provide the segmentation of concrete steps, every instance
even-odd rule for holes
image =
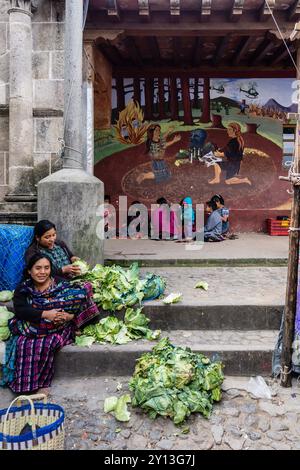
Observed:
[[[243,331],[231,330],[223,331],[219,330],[207,331],[185,330],[162,331],[162,336],[168,336],[174,345],[191,348],[195,352],[200,352],[211,358],[223,361],[225,367],[223,372],[227,375],[244,376],[255,375],[269,375],[271,370],[272,353],[276,341],[277,331],[271,330],[259,330]],[[150,351],[156,342],[144,340],[139,340],[123,345],[105,345],[95,344],[90,348],[83,348],[72,345],[66,346],[57,354],[56,363],[56,377],[87,377],[113,375],[118,376],[131,375],[134,370],[136,360],[144,353]]]
[[[259,267],[233,268],[228,266],[220,268],[170,267],[152,268],[150,271],[160,275],[167,281],[166,296],[171,292],[182,292],[182,302],[166,306],[161,299],[144,303],[144,312],[151,321],[150,328],[162,330],[162,336],[168,336],[175,345],[189,347],[196,352],[201,352],[212,358],[222,360],[225,366],[225,375],[247,376],[260,374],[271,375],[272,354],[280,324],[284,301],[285,290],[286,268],[280,267]],[[119,375],[131,375],[134,370],[135,361],[143,353],[151,350],[155,343],[144,340],[139,340],[123,345],[93,345],[90,349],[77,347],[73,345],[65,348],[57,355],[57,373],[61,376],[71,377]],[[210,290],[194,289],[196,282],[202,280],[207,281]],[[116,316],[123,318],[123,312],[117,312]],[[145,274],[149,270],[141,268],[141,273]],[[109,312],[102,312],[104,317]]]

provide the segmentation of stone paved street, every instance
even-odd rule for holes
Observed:
[[[245,390],[249,379],[236,377],[226,377],[223,386],[223,398],[220,404],[216,404],[211,418],[208,420],[199,415],[192,415],[183,427],[175,426],[170,419],[159,418],[153,421],[137,409],[131,410],[131,420],[127,423],[118,422],[112,415],[103,413],[103,400],[110,395],[120,396],[127,391],[128,378],[103,378],[67,381],[63,380],[55,380],[52,389],[51,401],[63,406],[66,413],[65,427],[66,431],[66,450],[82,450],[86,449],[99,450],[151,449],[162,450],[195,450],[216,449],[233,450],[248,449],[279,450],[300,449],[299,435],[300,431],[300,389],[294,380],[292,388],[284,389],[272,381],[271,388],[274,395],[272,399],[255,399]],[[12,394],[7,390],[1,390],[0,404],[3,409],[11,402]],[[121,391],[116,391],[119,381],[123,387]],[[185,425],[189,425],[189,433],[184,433]]]

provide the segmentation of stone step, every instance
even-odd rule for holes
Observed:
[[[241,330],[270,329],[278,329],[279,327],[285,299],[285,281],[287,273],[286,268],[249,268],[222,268],[152,268],[151,272],[161,275],[166,281],[165,296],[172,292],[182,292],[182,299],[178,304],[166,305],[160,300],[153,301],[144,303],[144,312],[150,319],[152,328],[171,329],[237,329]],[[206,281],[209,286],[207,291],[193,288],[198,281]],[[141,274],[145,275],[148,269],[141,269]]]
[[[104,264],[107,266],[118,265],[124,267],[129,267],[134,262],[138,262],[140,267],[162,267],[160,268],[169,267],[286,267],[288,263],[288,258],[240,258],[230,259],[224,258],[206,259],[196,258],[190,259],[186,258],[172,259],[174,258],[154,259],[133,258],[125,259],[106,258]]]
[[[288,246],[289,242],[288,237],[276,237],[260,233],[240,233],[238,239],[234,240],[226,240],[220,243],[206,243],[202,245],[196,244],[177,243],[173,241],[157,241],[149,239],[132,240],[128,239],[117,239],[105,240],[105,259],[107,264],[118,264],[124,266],[128,266],[134,261],[138,261],[140,266],[151,267],[157,267],[172,266],[176,267],[187,266],[265,266],[286,266],[288,255]]]
[[[271,375],[272,355],[278,332],[273,330],[249,331],[216,331],[175,330],[177,331],[162,332],[162,336],[168,336],[173,344],[177,346],[189,347],[195,352],[200,352],[214,359],[221,360],[225,366],[224,371],[226,375],[244,376],[255,375]],[[151,350],[157,343],[144,340],[130,342],[125,345],[105,345],[95,344],[88,348],[84,348],[73,345],[66,346],[56,356],[56,377],[87,377],[111,375],[130,375],[134,372],[135,362],[142,354]]]

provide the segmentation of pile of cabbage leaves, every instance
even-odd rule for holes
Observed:
[[[159,415],[172,418],[175,424],[183,423],[192,413],[198,412],[207,418],[212,414],[213,403],[221,400],[221,385],[224,379],[221,362],[211,362],[209,358],[199,353],[194,353],[188,348],[177,347],[171,344],[168,338],[163,338],[152,350],[152,352],[143,354],[137,361],[134,374],[129,384],[129,388],[133,393],[132,406],[139,407],[148,413],[149,417],[154,419]]]
[[[125,309],[124,321],[112,315],[101,319],[99,323],[90,325],[84,328],[82,335],[77,337],[75,343],[79,346],[90,346],[95,342],[102,344],[108,343],[115,344],[125,344],[133,340],[141,339],[156,340],[160,335],[160,330],[152,331],[148,326],[149,320],[142,312],[142,308],[132,308],[141,306],[142,301],[147,300],[151,300],[159,297],[164,293],[165,287],[165,282],[160,276],[149,273],[142,279],[140,276],[138,263],[133,263],[128,270],[116,265],[110,266],[97,265],[91,270],[81,270],[86,273],[78,277],[73,281],[76,283],[83,281],[87,281],[91,283],[93,288],[93,299],[100,309],[111,312],[111,313]]]
[[[104,310],[108,310],[112,312],[121,310],[124,308],[131,307],[138,304],[140,305],[143,300],[151,300],[159,297],[164,293],[165,287],[165,282],[160,276],[149,273],[142,279],[139,275],[139,270],[138,263],[133,263],[127,270],[119,266],[105,266],[98,264],[91,270],[89,270],[83,275],[77,278],[75,282],[83,280],[91,282],[94,294],[93,298],[96,304]]]
[[[142,313],[142,309],[136,309],[128,308],[125,313],[124,322],[114,316],[110,316],[103,318],[96,324],[92,324],[85,327],[82,335],[76,337],[75,343],[79,346],[86,346],[90,347],[95,341],[101,344],[109,343],[114,344],[125,344],[131,341],[143,338],[149,340],[155,340],[159,338],[161,331],[157,330],[153,331],[148,327],[149,319]]]

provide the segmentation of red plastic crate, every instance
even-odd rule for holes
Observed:
[[[269,235],[274,236],[288,236],[289,232],[290,220],[267,219],[267,231]]]

